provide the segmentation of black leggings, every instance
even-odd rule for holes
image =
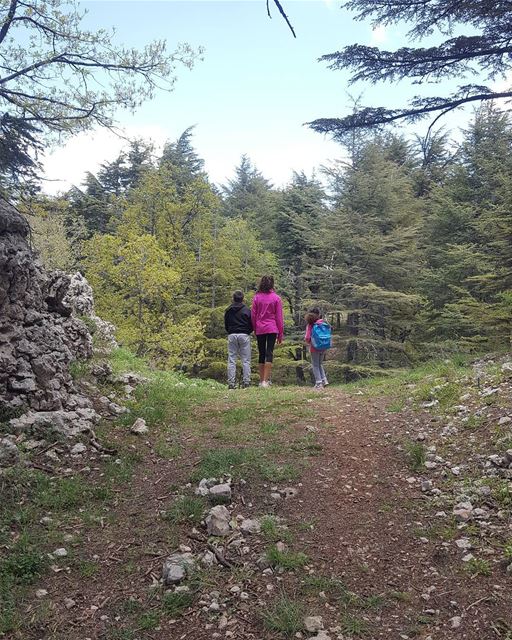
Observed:
[[[266,362],[273,362],[273,352],[277,337],[277,333],[269,333],[267,334],[261,334],[256,336],[257,340],[259,356],[259,364],[263,364]]]

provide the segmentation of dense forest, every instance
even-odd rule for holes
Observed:
[[[475,111],[456,145],[443,130],[424,138],[409,139],[395,134],[356,134],[347,149],[340,148],[341,160],[319,170],[317,177],[295,172],[287,187],[276,189],[244,155],[231,180],[220,188],[210,181],[194,145],[192,127],[158,153],[146,140],[133,141],[114,161],[103,164],[98,174],[86,173],[83,184],[58,197],[37,196],[25,205],[33,231],[33,241],[47,267],[83,271],[94,289],[98,314],[117,325],[119,342],[158,361],[206,377],[224,378],[226,348],[222,318],[233,289],[242,288],[250,301],[260,274],[272,272],[286,306],[286,341],[277,353],[276,380],[294,382],[301,376],[303,313],[310,303],[319,304],[335,329],[335,348],[328,363],[332,379],[342,381],[403,366],[433,355],[501,348],[510,343],[512,299],[512,120],[508,114],[487,103]]]

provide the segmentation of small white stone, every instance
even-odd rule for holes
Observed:
[[[453,616],[449,621],[450,627],[453,629],[459,628],[461,625],[462,621],[462,617],[460,616]]]
[[[48,591],[45,589],[37,589],[35,593],[36,597],[38,598],[42,598],[48,595]]]
[[[64,548],[58,548],[52,553],[53,557],[58,558],[67,557],[68,553],[66,549]]]

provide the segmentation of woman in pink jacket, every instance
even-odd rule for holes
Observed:
[[[274,291],[274,280],[272,276],[262,276],[258,290],[253,299],[251,311],[251,317],[258,345],[260,386],[268,387],[271,374],[274,347],[276,342],[281,343],[283,339],[284,325],[282,300]]]

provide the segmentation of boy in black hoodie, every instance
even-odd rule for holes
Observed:
[[[228,385],[229,389],[235,389],[236,371],[236,363],[238,355],[242,361],[243,379],[243,387],[246,388],[250,386],[251,371],[251,348],[250,335],[253,330],[251,319],[251,310],[243,303],[244,295],[242,291],[237,290],[233,294],[233,303],[226,309],[224,317],[226,331],[228,334]]]

